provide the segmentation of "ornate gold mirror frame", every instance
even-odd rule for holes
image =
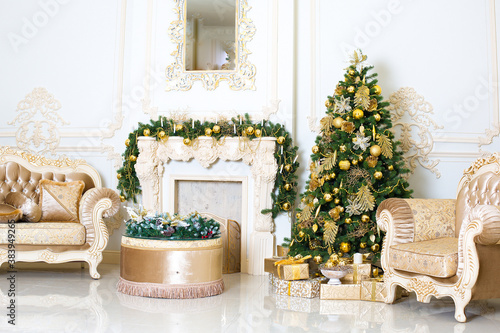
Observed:
[[[247,17],[247,13],[251,8],[248,4],[248,0],[236,0],[236,9],[237,13],[236,18],[236,66],[235,70],[195,71],[187,71],[185,65],[186,21],[186,0],[175,0],[175,5],[174,10],[177,15],[177,19],[172,22],[169,28],[169,32],[172,42],[176,44],[176,50],[171,54],[175,57],[175,62],[166,67],[166,78],[167,80],[166,91],[178,90],[182,91],[186,91],[190,89],[195,81],[201,81],[206,90],[215,90],[221,81],[227,81],[231,90],[255,90],[255,83],[256,67],[248,61],[248,56],[250,52],[247,48],[246,44],[253,39],[256,30],[252,20]]]

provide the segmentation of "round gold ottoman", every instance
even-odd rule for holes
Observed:
[[[160,298],[195,298],[211,296],[221,294],[224,289],[224,283],[222,277],[222,261],[223,251],[221,238],[202,240],[163,240],[135,238],[122,236],[121,247],[120,278],[118,284],[118,291],[129,295]]]

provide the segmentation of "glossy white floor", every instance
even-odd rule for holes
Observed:
[[[466,311],[469,323],[459,325],[453,318],[454,308],[451,300],[432,300],[430,304],[420,304],[412,296],[392,305],[372,302],[354,301],[329,301],[281,296],[270,293],[267,276],[251,276],[244,274],[224,275],[226,290],[222,295],[194,300],[177,300],[155,299],[129,296],[117,292],[115,287],[119,276],[119,267],[115,265],[100,265],[101,280],[91,280],[87,270],[69,268],[54,270],[22,270],[15,274],[15,286],[16,326],[8,325],[7,308],[9,303],[7,274],[5,270],[0,271],[1,304],[0,319],[0,332],[183,332],[399,332],[500,332],[500,299],[471,302]]]

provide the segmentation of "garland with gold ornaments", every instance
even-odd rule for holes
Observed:
[[[277,147],[274,155],[278,165],[278,169],[273,190],[271,194],[273,204],[271,208],[263,210],[262,214],[271,213],[274,219],[280,212],[291,212],[297,193],[296,172],[299,166],[297,159],[298,146],[294,146],[290,133],[282,125],[263,120],[259,122],[252,122],[248,114],[243,116],[234,117],[229,120],[221,118],[214,121],[206,121],[202,122],[198,120],[183,118],[178,119],[162,117],[156,121],[151,120],[149,124],[139,123],[137,129],[129,134],[128,138],[125,142],[126,148],[123,154],[123,165],[117,172],[118,184],[117,188],[120,192],[121,201],[131,200],[136,203],[136,196],[141,194],[140,184],[135,170],[135,166],[139,152],[137,143],[140,136],[154,137],[159,141],[166,141],[171,136],[179,136],[184,138],[183,143],[195,149],[197,138],[201,136],[211,137],[217,142],[226,137],[236,137],[253,140],[263,137],[275,137]]]

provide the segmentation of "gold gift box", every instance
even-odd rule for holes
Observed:
[[[296,297],[311,298],[318,297],[320,293],[320,283],[326,279],[324,277],[305,280],[298,280],[292,281],[279,279],[276,275],[272,279],[272,292],[279,295],[293,296]]]
[[[320,299],[325,300],[360,300],[360,296],[361,286],[360,284],[352,284],[354,283],[335,285],[330,285],[326,283],[321,284],[320,293]]]
[[[280,245],[278,245],[277,248],[277,256],[282,257],[287,257],[288,255],[289,249],[288,247],[284,247]]]
[[[365,280],[369,280],[371,276],[371,264],[367,263],[362,263],[364,264],[349,264],[345,266],[350,267],[351,267],[353,271],[352,273],[349,273],[344,277],[340,279],[342,283],[347,283],[352,284],[350,283],[358,284]]]
[[[379,279],[373,279],[361,282],[361,300],[370,301],[381,302],[385,302],[387,297],[388,291],[385,283]],[[396,299],[400,299],[402,296],[402,288],[398,286],[396,288]]]
[[[284,258],[265,258],[264,266],[264,271],[276,275],[279,279],[286,280],[301,280],[309,278],[309,263],[296,264],[282,265],[276,266],[274,263]]]

